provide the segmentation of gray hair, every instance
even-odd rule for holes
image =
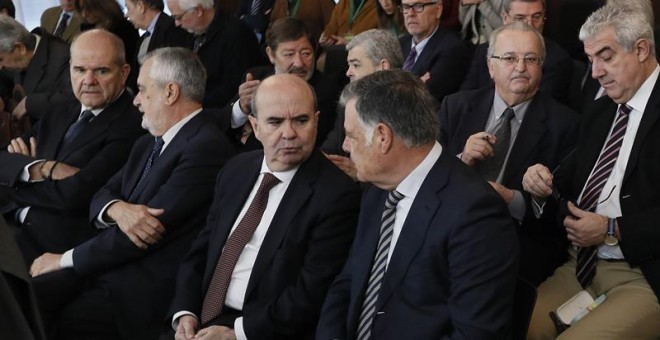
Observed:
[[[91,29],[93,30],[86,31],[77,36],[72,43],[70,49],[70,54],[73,55],[76,48],[81,37],[84,37],[88,35],[99,35],[103,36],[109,40],[105,41],[102,41],[103,44],[108,43],[112,46],[115,53],[115,55],[113,59],[116,65],[122,66],[126,64],[126,60],[125,49],[123,41],[116,35],[106,30],[102,29]]]
[[[653,8],[652,4],[650,0],[607,0],[606,3],[607,5],[628,7],[631,11],[638,11],[648,16],[648,20],[654,27],[654,17]]]
[[[398,69],[402,67],[403,63],[403,58],[400,45],[397,37],[390,30],[376,29],[370,29],[355,36],[350,40],[346,46],[346,50],[349,51],[357,46],[361,46],[365,49],[367,57],[373,64],[377,64],[384,59],[390,63],[391,68]]]
[[[590,15],[582,26],[579,33],[579,39],[583,42],[594,37],[608,28],[612,28],[615,32],[616,42],[628,52],[632,52],[635,46],[636,41],[640,39],[644,39],[648,41],[650,46],[650,54],[655,56],[655,43],[654,39],[653,26],[649,19],[649,15],[636,9],[640,7],[625,5],[607,5],[602,7]]]
[[[439,121],[436,111],[437,104],[435,100],[419,77],[409,72],[398,70],[386,70],[373,73],[347,85],[342,94],[346,101],[356,99],[355,105],[358,116],[358,120],[364,128],[368,144],[372,138],[375,127],[379,122],[387,125],[393,130],[394,134],[400,137],[408,148],[421,146],[435,141],[439,131]]]
[[[11,52],[14,48],[14,43],[22,43],[30,51],[34,50],[36,43],[36,38],[22,25],[12,18],[4,14],[0,14],[0,52]]]
[[[153,58],[153,62],[148,76],[160,87],[165,87],[168,83],[173,82],[179,85],[183,97],[195,102],[201,103],[204,97],[207,75],[203,65],[195,53],[186,48],[174,47],[167,47],[154,50],[145,56],[144,61],[146,61]]]
[[[536,35],[540,43],[541,49],[541,53],[540,57],[544,59],[546,55],[546,51],[545,42],[543,36],[535,28],[528,24],[524,22],[520,21],[515,21],[511,23],[500,27],[496,29],[490,34],[489,38],[489,42],[487,52],[487,56],[490,58],[493,54],[494,48],[497,42],[497,39],[502,32],[507,31],[532,32]]]
[[[503,8],[505,12],[509,12],[511,8],[511,4],[514,2],[520,2],[535,3],[540,1],[542,4],[543,11],[545,12],[547,8],[546,1],[547,0],[505,0],[503,4]]]
[[[174,1],[178,1],[179,5],[180,6],[182,10],[187,10],[200,6],[205,9],[210,9],[214,8],[214,0],[176,0]]]

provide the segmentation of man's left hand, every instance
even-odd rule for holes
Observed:
[[[34,277],[61,269],[60,262],[62,254],[45,253],[36,259],[35,259],[30,268],[30,276]]]
[[[37,142],[35,138],[31,137],[29,141],[30,145],[28,146],[26,142],[24,141],[22,137],[18,137],[11,140],[9,145],[7,147],[7,151],[10,153],[16,153],[21,154],[25,156],[32,157],[36,157],[37,149]]]
[[[567,216],[564,220],[564,225],[566,228],[568,238],[574,246],[585,247],[599,245],[603,243],[607,228],[608,218],[604,216],[577,208],[573,203],[568,202],[568,209],[571,215]]]
[[[230,328],[223,326],[212,326],[199,330],[193,339],[197,340],[237,340],[234,330]]]

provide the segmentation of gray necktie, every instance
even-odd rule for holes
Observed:
[[[511,137],[511,124],[512,120],[515,116],[514,110],[512,108],[508,107],[503,113],[500,119],[502,121],[500,127],[495,131],[496,141],[492,146],[493,150],[493,156],[482,161],[478,165],[479,171],[486,180],[491,181],[496,181],[504,163],[509,149]]]

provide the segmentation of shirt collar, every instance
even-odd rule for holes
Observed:
[[[163,146],[163,150],[174,138],[185,124],[202,111],[202,108],[197,109],[199,110],[194,111],[190,114],[175,124],[166,131],[162,136],[163,142],[164,142]]]
[[[626,104],[630,106],[634,110],[643,113],[649,100],[652,93],[653,89],[660,74],[660,66],[656,64],[656,68],[651,74],[643,83],[641,86],[633,96]]]
[[[499,120],[499,119],[507,108],[509,107],[497,92],[496,90],[493,102],[493,112],[495,115],[495,120]],[[522,122],[529,106],[533,98],[533,97],[525,101],[512,107],[514,111],[515,118],[517,122]]]
[[[418,192],[431,169],[439,158],[442,152],[442,146],[436,141],[432,149],[421,163],[407,176],[400,182],[396,189],[400,193],[409,198],[414,198]]]
[[[156,23],[161,13],[157,13],[147,27],[146,30],[147,31],[152,35],[155,28]]]
[[[292,169],[285,171],[280,171],[278,172],[270,170],[265,159],[265,154],[264,156],[260,170],[260,174],[268,173],[272,173],[279,181],[288,185],[292,180],[298,170],[300,166],[299,165]]]

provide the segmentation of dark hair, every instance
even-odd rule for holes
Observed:
[[[395,8],[395,12],[391,15],[387,14],[383,8],[378,0],[373,0],[376,2],[376,6],[379,23],[379,28],[389,30],[394,32],[397,36],[403,34],[401,33],[406,33],[404,21],[403,16],[399,8],[401,4],[401,0],[391,0],[393,5]]]
[[[275,51],[280,43],[297,40],[303,37],[307,38],[314,49],[316,49],[316,39],[313,39],[309,30],[304,22],[299,19],[291,17],[287,17],[276,20],[266,33],[266,45]]]
[[[12,1],[13,0],[0,0],[0,11],[4,9],[5,10],[7,11],[7,15],[11,17],[11,18],[15,18],[15,7]]]
[[[146,7],[158,10],[159,11],[163,11],[164,9],[164,1],[162,0],[127,0],[135,4],[139,1],[143,2]]]
[[[75,8],[78,13],[82,13],[83,10],[98,13],[102,18],[102,26],[107,29],[113,26],[115,22],[125,20],[122,9],[118,2],[114,0],[76,0],[74,3]]]

